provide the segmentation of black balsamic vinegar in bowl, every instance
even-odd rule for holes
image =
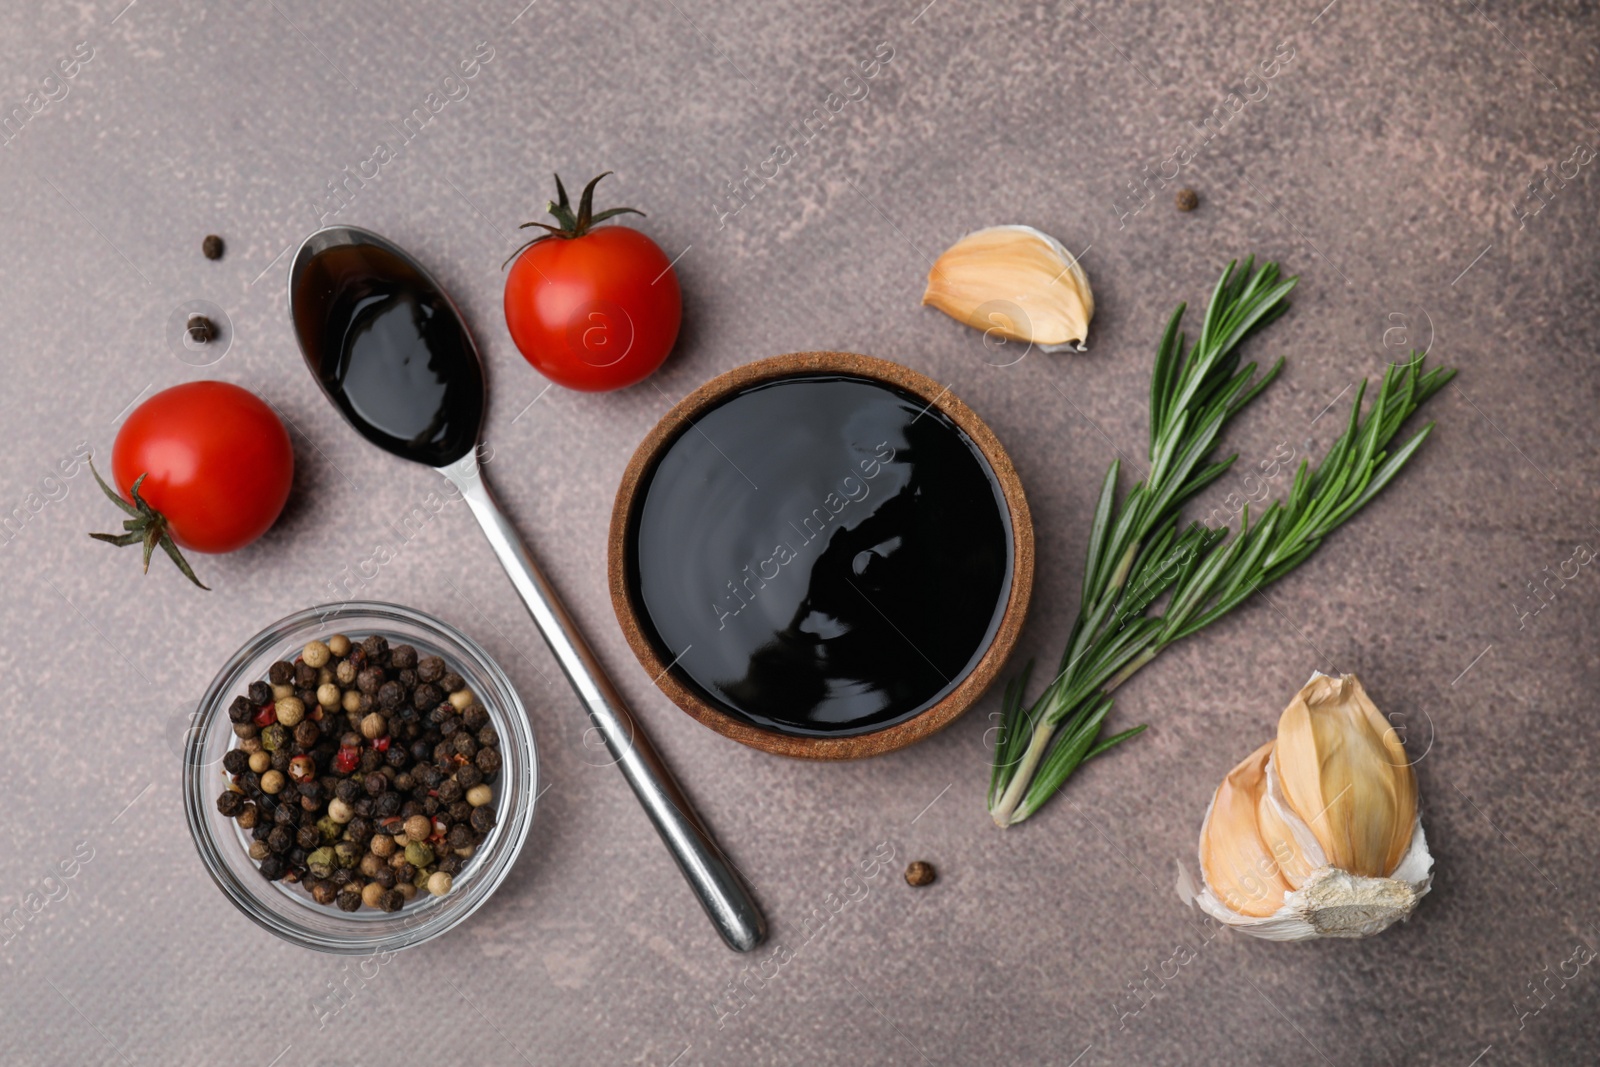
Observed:
[[[623,556],[641,630],[673,677],[721,713],[754,728],[795,737],[852,737],[905,723],[944,699],[970,674],[997,636],[1016,574],[1015,531],[1000,479],[975,441],[927,399],[873,377],[836,373],[801,373],[746,386],[697,416],[668,442],[641,477],[624,537]]]

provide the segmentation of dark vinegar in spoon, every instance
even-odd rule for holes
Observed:
[[[302,351],[325,393],[357,431],[386,451],[429,466],[441,467],[460,459],[475,447],[485,407],[485,384],[481,362],[465,325],[440,288],[406,259],[373,244],[345,244],[322,249],[307,262],[292,295]]]

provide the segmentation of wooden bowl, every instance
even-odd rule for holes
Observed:
[[[948,725],[979,698],[995,678],[1014,647],[1029,604],[1034,568],[1034,543],[1030,511],[1019,478],[1004,448],[983,421],[945,387],[921,374],[894,363],[858,354],[825,351],[788,354],[753,362],[709,380],[670,410],[636,449],[617,491],[609,533],[608,572],[613,606],[629,645],[649,675],[676,705],[704,725],[739,742],[767,752],[797,758],[836,760],[870,757],[902,748]],[[802,736],[756,727],[713,705],[693,684],[679,677],[652,640],[637,591],[631,587],[627,557],[629,533],[639,495],[658,459],[700,417],[736,393],[760,383],[811,374],[842,374],[881,382],[922,399],[965,433],[988,463],[1009,512],[1011,535],[1011,581],[997,629],[981,657],[941,699],[905,720],[875,731],[847,736]]]

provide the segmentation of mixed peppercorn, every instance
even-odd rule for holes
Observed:
[[[358,643],[337,634],[307,644],[294,662],[274,662],[267,681],[256,681],[228,707],[238,745],[223,758],[231,786],[217,798],[217,810],[251,834],[249,853],[266,879],[302,883],[315,901],[351,912],[367,907],[392,913],[422,892],[441,897],[496,822],[494,785],[501,767],[499,739],[485,708],[443,660],[373,634]]]

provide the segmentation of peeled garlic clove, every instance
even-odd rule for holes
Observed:
[[[1336,678],[1315,674],[1280,718],[1278,737],[1235,768],[1220,786],[1202,828],[1199,848],[1203,883],[1197,888],[1180,883],[1180,892],[1213,918],[1254,936],[1274,940],[1370,936],[1407,917],[1430,888],[1432,860],[1416,810],[1415,777],[1395,731],[1372,704],[1353,675]]]
[[[1082,351],[1094,309],[1093,296],[1086,275],[1074,256],[1057,240],[1031,227],[1007,224],[980,230],[961,238],[938,258],[930,271],[923,302],[972,327],[1011,340],[1038,344],[1045,352],[1060,351],[1073,342]]]
[[[1245,916],[1264,917],[1277,912],[1291,886],[1280,874],[1278,863],[1257,832],[1257,807],[1265,789],[1266,765],[1273,746],[1269,741],[1233,769],[1219,786],[1201,831],[1200,860],[1205,882],[1232,911]]]
[[[1318,673],[1305,685],[1281,716],[1274,763],[1287,802],[1310,827],[1332,867],[1366,877],[1386,877],[1394,871],[1409,848],[1416,819],[1415,775],[1396,731],[1372,703],[1354,674],[1336,678]]]

